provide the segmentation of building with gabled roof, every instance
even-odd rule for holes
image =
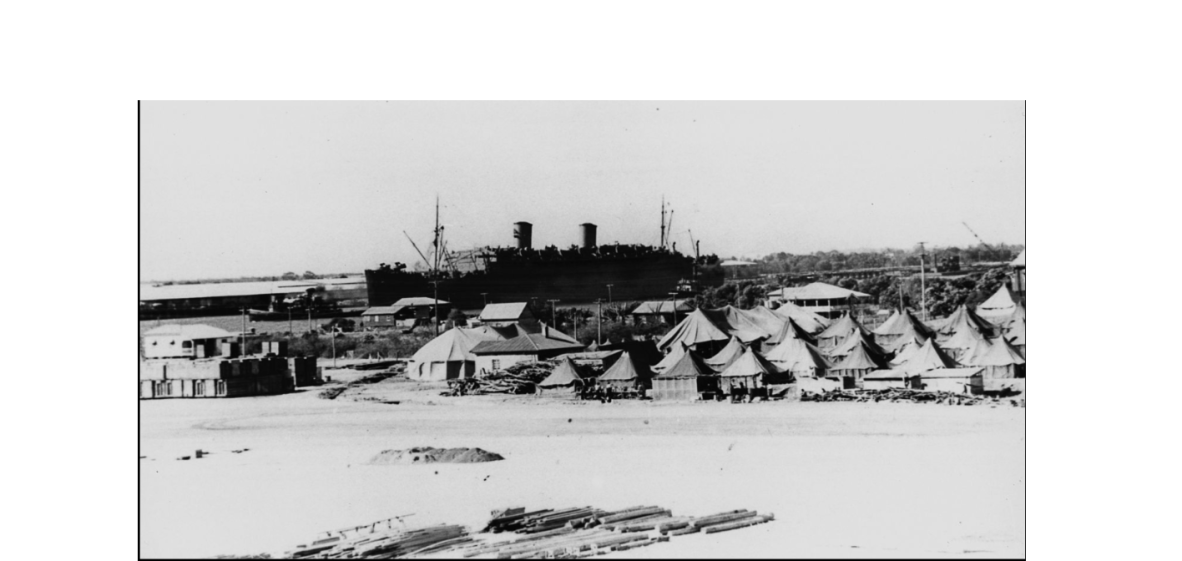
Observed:
[[[479,321],[484,324],[491,324],[500,326],[504,326],[509,324],[530,323],[536,323],[536,318],[530,310],[528,303],[522,302],[512,303],[489,304],[484,307],[479,317]]]
[[[543,324],[539,333],[523,333],[509,339],[493,341],[483,341],[470,351],[476,358],[476,372],[491,372],[504,369],[517,364],[547,360],[565,354],[584,351],[585,347],[569,336]]]
[[[234,334],[218,328],[202,324],[168,324],[157,327],[146,332],[143,338],[143,356],[148,359],[167,358],[205,358],[215,356],[219,342],[235,337]]]
[[[820,282],[815,282],[802,287],[788,287],[768,293],[769,298],[775,301],[790,302],[807,310],[827,318],[835,318],[848,311],[860,301],[870,298],[871,295]]]

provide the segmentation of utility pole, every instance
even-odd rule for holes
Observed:
[[[433,310],[435,318],[434,325],[435,323],[435,335],[438,336],[439,334],[439,321],[438,298],[438,280],[431,281],[434,287],[434,303]]]
[[[246,335],[247,309],[243,307],[242,312],[242,322],[241,345],[241,353],[243,357],[247,354]]]
[[[556,303],[560,302],[560,300],[555,300],[546,300],[551,304],[552,310],[552,317],[553,326],[556,330],[558,327],[556,319]]]
[[[310,305],[307,309],[308,315],[307,326],[307,330],[310,334],[312,331],[312,311]]]
[[[483,297],[484,305],[487,306],[487,294],[489,293],[481,293],[482,297]]]
[[[613,302],[612,294],[612,290],[613,284],[606,284],[609,294],[609,306],[611,306]]]
[[[337,330],[337,326],[333,325],[330,331],[331,342],[332,348],[333,368],[335,369],[337,365],[336,361],[335,344],[335,337]]]
[[[602,302],[601,298],[596,300],[597,306],[597,344],[602,346]]]
[[[921,304],[924,322],[928,321],[928,313],[926,305],[926,277],[925,254],[924,242],[919,242],[920,248],[921,274]]]

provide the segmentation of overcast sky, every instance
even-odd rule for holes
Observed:
[[[770,253],[913,246],[917,242],[966,246],[977,242],[960,222],[965,221],[988,243],[1025,243],[1024,103],[1018,102],[378,102],[144,102],[141,107],[141,281],[283,274],[288,271],[358,272],[381,263],[420,261],[402,231],[406,230],[423,249],[430,243],[437,194],[450,248],[513,244],[512,223],[523,220],[534,223],[534,246],[575,244],[580,222],[599,224],[599,243],[658,243],[662,194],[674,210],[672,241],[689,251],[689,230],[707,253],[756,258]]]

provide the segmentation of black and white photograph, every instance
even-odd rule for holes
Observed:
[[[438,559],[615,558],[1025,558],[1026,529],[1026,102],[1021,101],[144,101],[138,104],[139,165],[138,410],[139,545],[141,558]]]

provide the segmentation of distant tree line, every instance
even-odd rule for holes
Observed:
[[[847,253],[838,251],[818,252],[807,254],[774,253],[757,260],[756,264],[743,268],[744,276],[757,275],[820,273],[905,266],[912,267],[920,265],[920,249],[918,245],[909,250],[888,249],[872,252],[855,252]],[[944,256],[959,256],[963,264],[983,262],[1011,262],[1025,247],[1021,245],[998,244],[988,248],[980,244],[970,247],[927,248],[927,254],[933,259]]]

